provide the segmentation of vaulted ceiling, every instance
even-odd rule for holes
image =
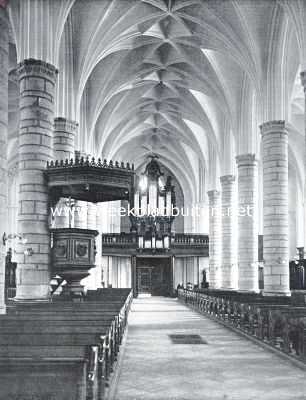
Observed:
[[[233,172],[235,155],[250,152],[259,153],[259,124],[270,119],[286,119],[292,124],[291,147],[300,169],[304,168],[300,143],[303,139],[303,126],[304,102],[297,71],[306,66],[305,52],[306,44],[305,24],[306,6],[304,0],[63,0],[12,0],[10,12],[19,60],[30,57],[41,58],[58,66],[60,72],[59,76],[56,115],[79,121],[81,126],[76,146],[94,155],[129,160],[141,167],[150,153],[158,154],[161,162],[177,176],[187,197],[193,202],[198,201],[199,170],[206,170],[208,185],[205,189],[216,184],[217,175]],[[32,6],[36,11],[36,18],[26,20],[21,12],[29,12]],[[24,47],[24,36],[32,40],[31,48]],[[49,25],[49,35],[45,35],[47,20]]]

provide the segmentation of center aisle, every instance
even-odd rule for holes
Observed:
[[[119,368],[117,386],[111,400],[145,400],[149,399],[160,400],[259,400],[306,400],[306,385],[305,372],[248,340],[243,338],[206,317],[194,312],[175,299],[156,297],[151,298],[135,299],[130,314],[127,341]],[[199,335],[207,344],[174,344],[169,335],[188,334]]]

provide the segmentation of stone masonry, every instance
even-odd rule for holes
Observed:
[[[306,176],[304,176],[304,249],[306,250],[306,203]],[[305,111],[306,109],[306,71],[302,71],[300,77],[301,75],[301,82],[304,90],[305,102]],[[304,167],[306,172],[306,111],[304,114],[304,122],[305,136],[304,159]]]
[[[75,202],[74,215],[74,227],[76,228],[87,229],[87,209],[88,203],[85,201],[78,200]],[[86,158],[86,153],[78,150],[75,150],[75,158],[81,159],[79,158],[83,157]]]
[[[70,159],[74,157],[74,149],[75,137],[78,126],[77,122],[69,120],[65,118],[59,117],[54,119],[54,135],[53,139],[54,155],[54,160],[63,160]],[[69,219],[72,224],[73,214],[69,215],[70,212],[68,208],[69,207],[69,203],[68,199],[63,198],[57,203],[58,213],[55,217],[54,226],[57,228],[65,228],[69,227]]]
[[[211,288],[219,288],[221,281],[221,241],[222,237],[221,230],[221,211],[220,192],[216,190],[212,190],[207,192],[209,199],[209,280]]]
[[[288,266],[289,260],[288,213],[288,130],[285,121],[273,121],[264,123],[261,127],[263,154],[263,229],[264,239],[263,243],[264,251],[264,295],[289,295],[289,270]]]
[[[87,228],[90,229],[97,229],[97,205],[92,203],[88,202],[87,207]]]
[[[20,126],[19,149],[19,197],[18,230],[27,241],[26,245],[20,245],[18,251],[17,289],[16,300],[41,300],[49,298],[49,287],[50,273],[49,269],[50,259],[50,237],[48,223],[49,216],[48,195],[44,172],[47,162],[53,158],[53,133],[54,111],[54,96],[57,71],[54,66],[39,60],[29,59],[23,61],[19,66],[20,94]]]
[[[237,265],[237,241],[235,237],[236,233],[235,218],[235,176],[231,175],[220,176],[220,180],[222,189],[221,201],[222,209],[222,278],[221,285],[222,289],[227,289],[232,290],[237,289],[237,279],[236,275]]]
[[[244,154],[236,157],[238,169],[238,289],[241,291],[254,292],[258,292],[258,163],[254,154]]]
[[[0,237],[0,306],[0,314],[5,313],[5,298],[4,294],[5,274],[5,263],[6,247],[3,242],[2,239],[4,233],[8,234],[7,229],[8,225],[7,194],[8,194],[7,179],[7,152],[8,130],[8,71],[9,67],[8,60],[9,45],[8,30],[9,32],[8,17],[6,11],[0,5],[0,146],[1,150],[0,155]]]

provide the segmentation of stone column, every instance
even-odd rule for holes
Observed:
[[[102,238],[100,233],[95,239],[96,251],[95,264],[96,266],[89,271],[90,274],[86,280],[85,285],[88,289],[92,289],[95,290],[99,287],[101,287],[101,268],[102,246]],[[99,204],[87,203],[87,229],[95,229],[101,231],[98,225],[100,222],[99,210],[98,208]]]
[[[304,91],[305,100],[304,107],[305,105],[304,120],[305,139],[304,154],[304,167],[306,172],[306,71],[302,71],[300,77],[301,75],[301,81]],[[304,216],[303,220],[304,234],[304,249],[306,253],[306,174],[305,172],[304,181],[304,203],[303,201],[304,207]]]
[[[254,154],[244,154],[236,157],[238,169],[238,287],[239,291],[258,292],[258,204],[258,162]]]
[[[99,255],[98,254],[98,242],[101,238],[99,234],[95,239],[96,252],[95,261],[95,268],[89,270],[90,275],[82,282],[87,290],[89,289],[94,290],[101,286],[101,281],[100,274],[101,270],[98,259]],[[89,202],[87,204],[87,229],[97,229],[97,205]]]
[[[7,163],[7,152],[8,130],[8,74],[9,64],[8,60],[9,46],[9,26],[8,17],[5,9],[0,6],[0,149],[1,147],[0,156],[0,236],[0,314],[5,314],[5,296],[4,292],[5,286],[5,263],[6,247],[2,240],[3,235],[4,233],[8,234],[13,232],[7,232],[8,224],[8,219],[7,198],[8,194]]]
[[[220,192],[216,190],[212,190],[207,192],[209,199],[209,284],[211,288],[219,288],[221,283],[221,248],[222,244],[221,239],[221,205]]]
[[[96,204],[90,203],[88,203],[87,206],[87,229],[97,229],[97,208]]]
[[[18,252],[17,289],[16,300],[41,300],[49,298],[49,287],[50,273],[49,269],[50,247],[50,237],[48,223],[49,212],[48,203],[48,194],[44,172],[47,162],[53,158],[53,139],[54,103],[54,96],[57,71],[55,67],[43,61],[30,59],[22,62],[19,66],[20,92],[20,126],[19,149],[19,198],[18,231],[27,241],[26,246],[19,246]],[[24,254],[25,249],[30,249],[28,254]]]
[[[96,215],[96,228],[99,232],[99,234],[96,238],[96,249],[97,253],[96,256],[97,276],[96,280],[97,282],[98,287],[101,287],[102,279],[102,271],[103,267],[102,262],[102,203],[98,203],[96,206],[97,210]]]
[[[261,125],[263,157],[263,224],[264,270],[264,295],[290,295],[289,284],[289,239],[288,216],[288,131],[285,121],[271,121]]]
[[[55,160],[69,160],[74,157],[74,144],[78,123],[65,118],[59,117],[54,119],[54,135],[53,139],[54,157]],[[72,220],[73,215],[68,208],[68,199],[64,198],[61,198],[57,205],[57,209],[58,213],[55,215],[54,226],[57,228],[65,228],[69,227],[69,220]]]
[[[233,290],[237,289],[237,275],[236,277],[237,269],[237,242],[236,238],[237,232],[237,228],[235,225],[235,176],[231,175],[220,176],[220,180],[222,189],[221,201],[222,209],[222,283],[221,285],[222,289],[226,289]]]
[[[65,118],[59,117],[54,119],[54,136],[53,140],[54,146],[54,158],[60,160],[64,160],[74,158],[74,146],[76,131],[77,133],[78,123]]]
[[[85,201],[78,200],[75,202],[74,215],[74,227],[76,228],[87,229],[87,202]],[[75,150],[74,155],[75,153],[75,159],[79,159],[82,157],[86,158],[86,154],[85,153],[78,150]]]
[[[88,204],[86,201],[82,201],[78,200],[75,202],[74,213],[74,227],[76,228],[87,229],[87,216],[88,212],[87,207],[88,209]]]

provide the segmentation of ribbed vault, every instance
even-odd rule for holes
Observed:
[[[303,176],[303,160],[302,147],[303,135],[302,116],[304,112],[303,96],[297,78],[300,65],[306,65],[304,60],[306,31],[304,20],[306,5],[302,0],[245,0],[241,1],[215,0],[46,0],[31,20],[26,16],[38,1],[28,0],[21,1],[12,0],[10,7],[12,33],[17,49],[17,61],[30,57],[43,59],[56,65],[59,69],[58,92],[56,105],[57,115],[78,121],[80,128],[76,144],[80,149],[97,156],[130,160],[140,167],[151,153],[157,154],[164,165],[176,175],[182,187],[186,201],[193,203],[200,201],[199,191],[195,189],[199,183],[199,170],[205,170],[207,181],[202,190],[217,187],[217,170],[224,174],[234,172],[234,155],[253,152],[259,154],[260,139],[258,125],[268,119],[287,119],[291,122],[290,150],[295,158],[299,176]],[[12,139],[17,136],[12,117]],[[39,10],[42,18],[36,18]]]

